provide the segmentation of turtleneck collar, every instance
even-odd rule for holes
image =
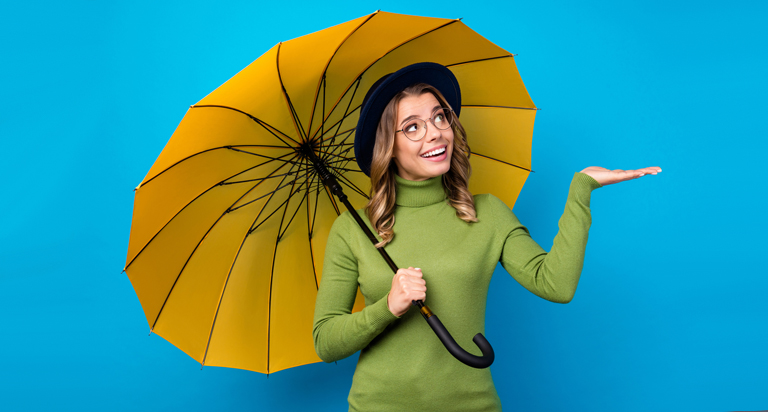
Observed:
[[[447,198],[442,182],[442,176],[438,176],[424,181],[412,181],[404,179],[395,174],[396,184],[396,205],[404,207],[421,207],[439,203]]]

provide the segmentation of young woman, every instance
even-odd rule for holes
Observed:
[[[329,235],[320,287],[317,296],[314,327],[315,349],[322,360],[330,362],[361,352],[348,400],[350,411],[495,411],[502,410],[489,369],[473,369],[452,358],[418,312],[410,309],[412,300],[425,300],[465,350],[480,354],[471,339],[478,332],[484,332],[485,308],[489,281],[498,261],[521,285],[542,298],[566,304],[574,295],[581,271],[591,218],[589,206],[591,191],[605,185],[661,172],[657,167],[626,171],[589,167],[574,175],[559,230],[549,254],[531,239],[528,232],[505,204],[491,194],[472,196],[467,188],[470,171],[467,139],[458,117],[461,105],[459,84],[449,69],[434,63],[417,63],[377,80],[365,97],[356,131],[355,154],[361,169],[372,178],[371,200],[361,214],[395,262],[405,266],[392,277],[390,269],[347,211],[336,220]],[[358,285],[365,298],[366,306],[361,312],[351,313]]]

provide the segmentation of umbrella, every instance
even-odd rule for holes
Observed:
[[[328,174],[346,194],[350,207],[362,208],[368,199],[369,182],[354,160],[354,131],[364,93],[379,77],[412,63],[430,61],[445,65],[455,74],[463,89],[461,119],[469,136],[473,174],[469,189],[475,193],[492,192],[511,207],[530,172],[530,154],[535,108],[518,74],[513,55],[479,35],[460,21],[377,12],[312,34],[278,44],[188,110],[182,121],[135,192],[134,212],[125,270],[140,301],[150,329],[204,365],[238,368],[268,373],[320,361],[314,350],[311,332],[316,291],[322,275],[325,240],[335,218],[342,211]],[[324,180],[311,158],[318,160],[328,170]],[[363,308],[360,295],[354,310]]]

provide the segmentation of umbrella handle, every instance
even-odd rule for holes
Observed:
[[[494,352],[490,344],[481,333],[475,335],[473,340],[482,353],[482,357],[471,354],[460,347],[440,321],[422,301],[414,301],[413,304],[417,306],[430,326],[449,352],[457,359],[466,365],[476,368],[487,368],[492,364],[495,358]],[[322,160],[316,156],[309,146],[305,146],[303,152],[311,161],[326,187],[342,201],[353,217],[372,243],[375,245],[379,242],[348,200],[340,184],[324,165]],[[398,272],[398,267],[383,248],[376,248],[394,273]]]
[[[482,353],[482,356],[474,355],[466,351],[460,346],[456,342],[436,315],[434,315],[428,307],[421,300],[412,302],[415,306],[419,307],[420,311],[427,322],[437,336],[446,348],[456,359],[469,366],[480,369],[489,367],[495,361],[495,354],[493,348],[484,336],[480,332],[473,337],[473,340]]]

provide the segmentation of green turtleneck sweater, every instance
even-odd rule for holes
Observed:
[[[482,355],[471,339],[477,333],[484,333],[486,298],[491,277],[498,262],[523,286],[538,296],[554,302],[567,303],[573,297],[581,272],[591,219],[589,206],[591,190],[602,186],[587,174],[575,173],[552,248],[549,254],[532,240],[527,230],[504,203],[490,194],[474,195],[477,223],[461,221],[448,201],[439,177],[418,183],[397,178],[394,238],[385,248],[398,267],[420,267],[427,285],[426,302],[460,345],[470,353]],[[387,304],[393,273],[349,213],[345,212],[334,222],[327,244],[322,278],[317,296],[313,331],[316,351],[322,360],[331,362],[347,357],[362,349],[349,396],[350,411],[499,411],[501,407],[489,369],[475,369],[461,363],[450,355],[414,307],[399,319],[389,311]],[[366,307],[361,312],[351,313],[358,285],[365,298]],[[357,211],[371,228],[363,210]]]

